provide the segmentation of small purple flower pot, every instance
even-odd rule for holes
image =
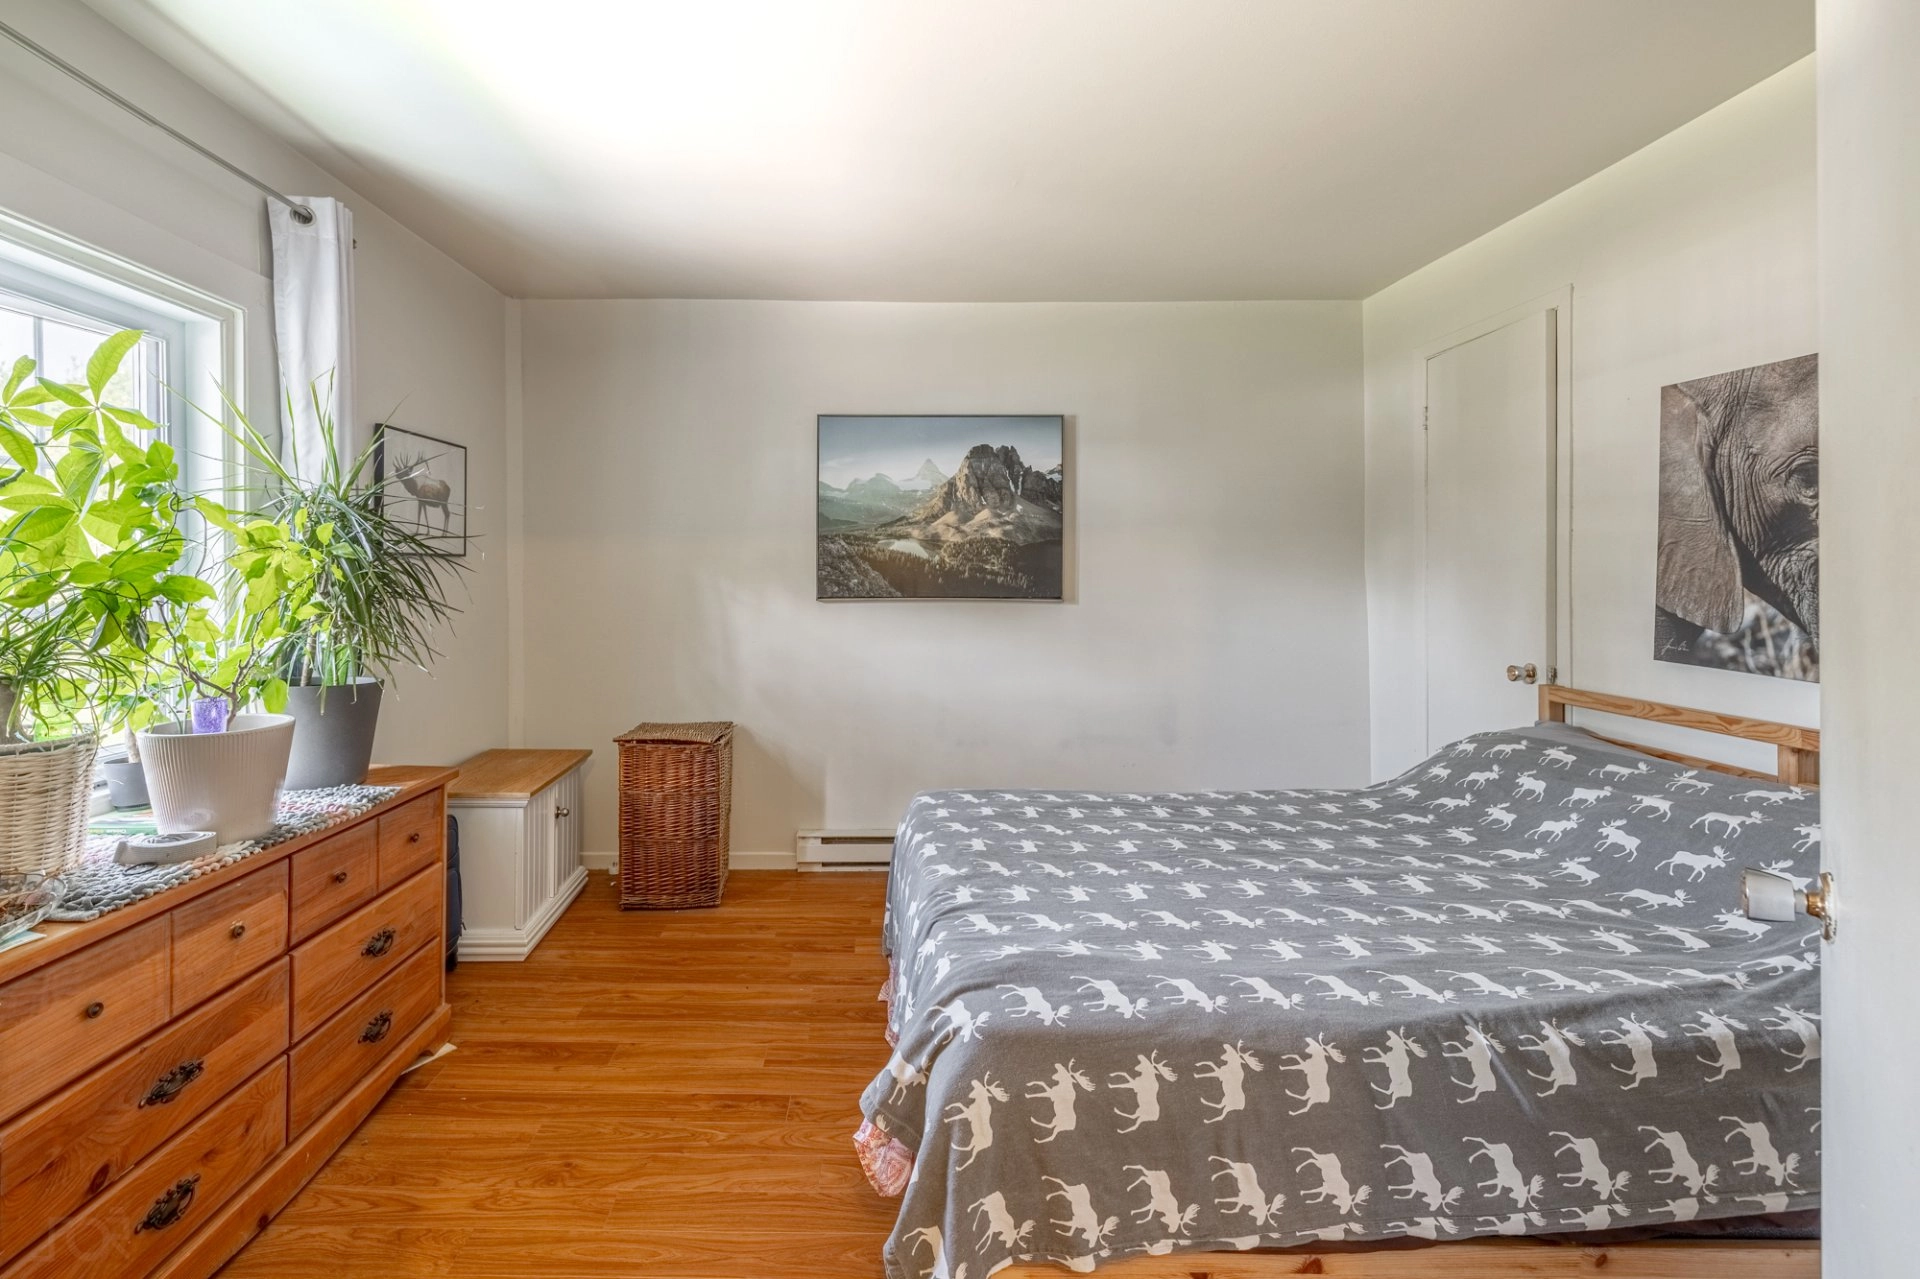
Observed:
[[[194,734],[221,733],[227,730],[230,714],[230,706],[226,697],[214,698],[193,698],[190,704],[191,727]]]

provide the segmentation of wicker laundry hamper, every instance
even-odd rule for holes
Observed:
[[[718,906],[728,871],[733,724],[728,722],[642,723],[616,739],[619,749],[619,903],[622,909],[677,909]]]

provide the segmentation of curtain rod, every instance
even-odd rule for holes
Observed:
[[[295,220],[305,225],[314,222],[313,209],[292,199],[159,119],[4,22],[0,22],[0,34],[148,125],[152,126],[289,209]]]

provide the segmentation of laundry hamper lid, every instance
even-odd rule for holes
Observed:
[[[642,722],[614,740],[620,742],[632,741],[673,742],[716,744],[730,736],[734,728],[732,721],[668,723]]]

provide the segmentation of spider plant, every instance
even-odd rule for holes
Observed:
[[[465,564],[435,554],[436,547],[411,524],[399,518],[388,490],[400,482],[397,476],[374,479],[375,444],[371,443],[349,462],[340,461],[330,404],[315,386],[313,400],[326,449],[315,474],[305,476],[289,465],[237,407],[229,404],[234,424],[230,432],[262,479],[251,504],[258,516],[284,530],[287,547],[309,560],[312,570],[297,589],[279,595],[280,632],[273,649],[279,676],[295,686],[352,686],[364,678],[384,679],[405,666],[425,670],[438,655],[436,634],[459,610],[447,599],[448,573],[465,572]],[[239,566],[251,589],[269,570]]]

